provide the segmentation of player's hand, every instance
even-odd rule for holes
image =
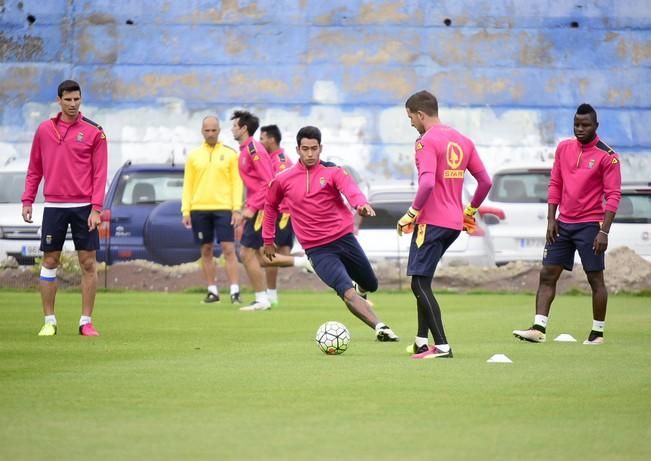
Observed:
[[[93,231],[94,230],[101,224],[101,220],[100,213],[98,210],[91,210],[90,214],[87,221],[89,231]]]
[[[187,229],[191,229],[192,228],[190,216],[183,216],[182,218],[182,222],[183,226]]]
[[[420,213],[420,211],[410,207],[408,211],[401,217],[397,224],[397,229],[398,235],[408,234],[413,232],[415,226],[415,222],[417,218]]]
[[[234,210],[232,213],[231,220],[231,225],[235,226],[236,227],[240,225],[242,223],[243,219],[242,214],[238,211]]]
[[[477,212],[477,208],[472,207],[470,204],[465,207],[463,217],[464,218],[463,229],[465,231],[469,234],[475,234],[477,227],[476,221],[474,216]]]
[[[556,240],[559,235],[559,230],[558,223],[556,219],[548,219],[548,223],[546,233],[546,244],[553,244]]]
[[[33,223],[32,214],[32,206],[30,205],[24,205],[22,208],[22,216],[25,222],[32,223]]]
[[[275,244],[265,244],[263,248],[263,252],[265,259],[267,259],[270,263],[275,258],[276,252],[276,248]]]
[[[357,209],[357,213],[362,217],[375,216],[376,214],[374,210],[369,204],[364,204],[366,205],[359,206]]]
[[[255,216],[256,212],[255,210],[252,210],[248,207],[244,209],[241,216],[242,216],[242,219],[247,220],[251,219]]]
[[[595,255],[599,255],[603,254],[606,250],[608,246],[608,236],[605,232],[599,231],[596,236],[593,242],[593,250]]]

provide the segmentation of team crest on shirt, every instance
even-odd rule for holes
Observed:
[[[593,159],[589,161],[588,165],[588,169],[592,169],[594,167],[595,161],[594,159]]]
[[[417,143],[416,141],[416,145],[415,149],[417,150],[419,150],[423,149],[424,146],[423,145],[419,140]]]
[[[319,182],[319,183],[322,188],[326,186],[327,182],[328,181],[324,178],[326,177],[320,177]]]
[[[259,160],[259,156],[258,155],[254,155],[253,160],[254,161],[255,161]]]
[[[84,137],[84,133],[83,132],[79,132],[76,137],[77,142],[83,142]]]
[[[618,162],[617,158],[614,157],[611,162],[611,164],[617,164]]]
[[[446,153],[446,159],[448,166],[451,168],[444,170],[443,175],[444,178],[464,178],[464,170],[458,169],[462,162],[464,156],[463,149],[456,143],[452,142],[448,142]]]

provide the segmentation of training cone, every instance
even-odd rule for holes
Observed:
[[[487,360],[487,363],[513,363],[511,359],[509,359],[506,355],[502,354],[495,354]]]
[[[558,335],[554,340],[554,341],[561,342],[577,342],[577,341],[574,337],[569,334],[566,334],[565,333]]]

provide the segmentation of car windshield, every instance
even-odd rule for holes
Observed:
[[[0,203],[21,203],[21,198],[24,190],[26,172],[0,172]],[[35,201],[36,203],[44,202],[42,194],[42,182]]]
[[[615,217],[614,222],[619,223],[651,223],[651,192],[643,193],[631,193],[623,191],[617,212]]]
[[[118,204],[125,205],[134,205],[155,204],[170,200],[180,200],[182,196],[183,180],[183,171],[175,172],[171,171],[159,172],[135,172],[126,174],[121,177],[116,193],[116,200]]]
[[[542,171],[519,172],[507,173],[499,173],[494,176],[493,183],[489,196],[490,200],[497,202],[512,203],[547,203],[548,187],[550,176],[550,172],[546,170]]]

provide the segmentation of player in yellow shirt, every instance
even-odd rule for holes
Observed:
[[[234,228],[242,222],[241,212],[243,195],[243,183],[239,174],[238,153],[231,148],[219,142],[220,126],[219,120],[213,116],[206,116],[202,123],[202,134],[205,140],[202,145],[190,152],[185,164],[182,203],[183,226],[193,231],[195,241],[201,245],[202,271],[208,286],[208,292],[203,303],[216,303],[220,301],[216,278],[216,268],[213,257],[215,239],[220,245],[225,261],[226,271],[230,287],[230,296],[232,304],[241,304],[239,289],[239,273],[234,241]]]

